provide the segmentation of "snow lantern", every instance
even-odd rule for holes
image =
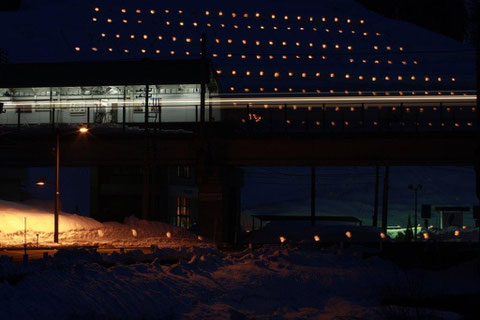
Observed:
[[[137,237],[138,234],[136,230],[135,229],[131,229],[132,235],[133,237]]]
[[[425,240],[429,240],[430,237],[428,232],[424,232],[423,235],[423,236]]]
[[[286,238],[282,236],[280,236],[280,238],[279,238],[281,243],[284,243],[286,240]]]
[[[317,234],[316,236],[315,234],[314,239],[316,242],[320,242],[320,238]]]
[[[380,233],[380,237],[382,240],[386,239],[387,236],[385,236],[387,235],[383,232]]]
[[[348,230],[345,234],[347,238],[351,239],[352,237],[352,233],[349,231]]]
[[[172,234],[171,236],[171,232],[167,232],[166,235],[167,238],[171,238]]]
[[[454,232],[454,236],[457,237],[461,236],[460,235],[460,230],[455,230]]]

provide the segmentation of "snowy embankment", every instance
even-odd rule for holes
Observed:
[[[167,245],[172,244],[179,245],[183,243],[188,244],[199,242],[196,236],[183,229],[159,222],[148,222],[132,217],[126,219],[124,223],[110,222],[102,223],[90,218],[62,212],[59,217],[59,246],[86,246],[115,247],[148,247],[153,244]],[[0,200],[0,247],[23,246],[25,239],[25,228],[27,246],[32,247],[39,246],[43,247],[57,245],[53,243],[54,214],[50,211],[26,205]]]
[[[480,283],[479,275],[470,263],[453,269],[437,272],[402,271],[394,265],[377,257],[362,259],[362,248],[358,247],[342,250],[337,247],[328,250],[302,249],[287,246],[250,250],[228,255],[204,244],[203,247],[175,248],[162,248],[149,255],[136,251],[108,256],[84,249],[62,250],[53,258],[33,261],[27,266],[14,264],[5,257],[0,258],[0,315],[7,315],[12,319],[65,319],[69,318],[118,319],[241,319],[386,319],[390,318],[407,319],[410,315],[434,315],[441,319],[460,319],[455,313],[410,308],[382,307],[380,301],[396,296],[421,297],[474,292]],[[169,265],[165,264],[165,260],[180,261]]]

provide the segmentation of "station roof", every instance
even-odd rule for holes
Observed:
[[[143,60],[139,61],[75,62],[53,63],[8,64],[0,65],[0,87],[7,88],[38,87],[96,86],[121,85],[197,84],[201,83],[202,65],[207,72],[207,83],[213,83],[211,64],[207,61],[203,62],[199,59],[189,60]]]

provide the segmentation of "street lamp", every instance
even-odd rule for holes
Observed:
[[[54,242],[58,244],[59,234],[59,198],[60,192],[59,188],[60,160],[60,132],[57,128],[56,133],[56,160],[55,177],[55,181],[54,186],[55,184],[54,197]],[[83,134],[89,133],[89,128],[82,125],[76,132]],[[48,183],[44,180],[46,179],[41,179],[34,183],[38,186],[44,186]]]
[[[413,190],[414,192],[415,203],[414,222],[414,241],[416,241],[417,237],[417,228],[418,224],[417,219],[417,211],[418,195],[418,191],[422,189],[422,185],[420,184],[418,184],[415,188],[412,184],[408,186],[409,191],[410,190]]]

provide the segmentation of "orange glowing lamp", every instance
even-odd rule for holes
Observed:
[[[84,134],[89,132],[89,128],[85,126],[81,127],[80,126],[79,131],[80,133]]]

